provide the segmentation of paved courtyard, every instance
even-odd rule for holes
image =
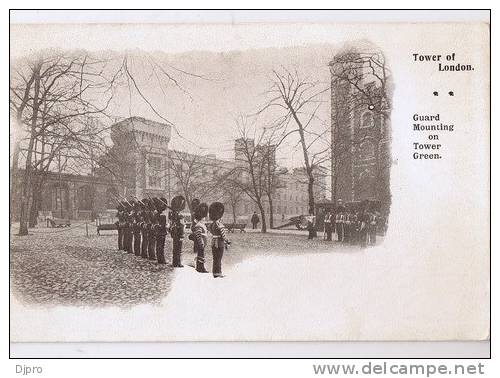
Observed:
[[[16,298],[24,303],[43,304],[64,304],[94,306],[110,305],[127,306],[144,303],[157,303],[168,294],[174,277],[173,270],[170,266],[172,241],[168,237],[166,248],[167,265],[162,265],[116,249],[117,242],[116,231],[103,232],[101,236],[97,236],[93,224],[88,225],[89,236],[87,238],[85,224],[75,224],[68,228],[55,229],[42,227],[30,230],[30,235],[21,237],[16,235],[17,229],[15,224],[11,231],[10,258],[10,267],[11,289]],[[248,258],[259,256],[312,254],[321,252],[352,253],[359,251],[359,247],[343,246],[321,240],[321,236],[314,240],[307,240],[306,232],[292,231],[282,231],[265,234],[252,232],[242,233],[237,232],[230,234],[232,244],[223,258],[223,267],[228,269]],[[186,238],[183,247],[183,262],[186,269],[194,269],[188,265],[194,263],[193,244]],[[207,269],[211,270],[211,250],[207,248]]]

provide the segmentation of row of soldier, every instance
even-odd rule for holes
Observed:
[[[165,242],[168,233],[172,239],[172,266],[176,268],[182,268],[182,248],[185,231],[185,224],[181,212],[185,209],[186,201],[184,197],[179,195],[173,198],[170,205],[165,198],[151,197],[140,200],[135,197],[129,200],[124,198],[116,199],[118,212],[116,225],[118,230],[118,249],[146,259],[155,260],[161,264],[166,264],[165,251]],[[196,258],[195,269],[201,273],[207,273],[205,266],[205,248],[208,242],[208,230],[203,220],[208,214],[210,219],[209,228],[212,235],[213,273],[214,277],[223,277],[222,270],[222,259],[224,251],[230,243],[225,227],[221,220],[224,212],[224,205],[219,202],[213,202],[210,206],[195,199],[191,202],[192,220],[191,232],[189,239],[193,241]],[[162,213],[167,210],[167,215]]]
[[[379,212],[375,209],[366,208],[356,209],[352,208],[348,209],[342,206],[338,206],[334,213],[329,210],[325,213],[324,224],[325,237],[327,241],[332,241],[332,235],[336,233],[336,240],[345,244],[356,245],[363,247],[376,244],[377,231],[380,226],[381,217]]]

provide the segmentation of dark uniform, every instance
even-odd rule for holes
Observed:
[[[137,201],[134,214],[134,221],[132,226],[133,236],[133,249],[134,253],[137,257],[141,255],[141,234],[142,214],[143,208],[141,204]]]
[[[165,245],[165,241],[167,233],[167,217],[163,212],[167,207],[167,200],[164,198],[154,198],[155,204],[158,213],[157,217],[159,221],[155,222],[153,231],[155,236],[155,249],[157,261],[160,264],[166,264],[164,249]]]
[[[124,208],[123,206],[120,202],[117,208],[118,211],[117,214],[118,221],[114,224],[116,224],[118,232],[118,250],[123,250],[123,235],[124,215]]]
[[[350,240],[350,245],[354,245],[358,243],[359,235],[359,226],[358,217],[355,211],[354,211],[349,215],[350,225],[351,223]]]
[[[171,204],[170,220],[171,224],[170,229],[170,233],[173,241],[172,254],[172,267],[183,267],[182,262],[182,245],[184,237],[184,223],[182,215],[180,213],[185,207],[185,198],[179,195],[173,198]]]
[[[361,247],[365,248],[367,244],[368,226],[369,228],[370,219],[369,215],[366,211],[362,211],[360,216],[359,223],[360,221],[359,230],[359,242]]]
[[[256,229],[257,226],[260,221],[260,219],[258,215],[254,212],[251,218],[252,228],[252,229]]]
[[[154,207],[154,199],[151,199],[150,203],[152,208],[149,210],[151,211],[150,216],[151,222],[149,230],[148,251],[148,259],[152,260],[156,260],[156,231],[159,225],[159,215],[158,211]]]
[[[227,234],[225,226],[221,221],[224,211],[224,205],[219,202],[213,202],[209,208],[209,217],[212,222],[209,227],[212,235],[212,244],[213,266],[212,273],[215,278],[224,277],[222,273],[222,257],[227,246],[231,244],[227,238]]]
[[[142,241],[141,242],[141,258],[148,258],[149,230],[150,232],[151,225],[149,205],[149,199],[144,199],[141,201],[145,204],[145,208],[143,212],[143,220],[141,226]]]
[[[123,245],[124,249],[127,253],[132,253],[132,205],[126,201],[125,206],[125,220],[123,229],[124,235],[124,242],[123,240],[124,247]]]
[[[162,264],[166,264],[165,255],[165,250],[164,252],[165,245],[165,241],[167,233],[167,217],[164,213],[159,216],[159,222],[158,226],[156,233],[156,254],[158,263]]]

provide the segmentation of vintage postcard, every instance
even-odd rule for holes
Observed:
[[[490,31],[488,22],[378,23],[374,22],[126,23],[15,23],[10,24],[10,340],[20,342],[141,341],[489,340],[490,322]]]

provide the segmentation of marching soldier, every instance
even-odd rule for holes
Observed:
[[[205,225],[202,221],[207,215],[208,211],[208,207],[206,203],[200,203],[194,211],[193,223],[191,228],[192,232],[190,238],[194,243],[194,251],[196,255],[196,271],[203,273],[209,273],[205,268],[205,247],[207,243],[207,229]]]
[[[220,278],[224,277],[221,266],[224,249],[231,244],[226,235],[226,229],[224,225],[220,220],[224,213],[224,205],[219,202],[215,202],[210,205],[208,212],[209,212],[209,217],[212,222],[210,225],[210,231],[212,234],[212,244],[213,264],[213,268],[212,270],[214,278]]]
[[[184,237],[184,224],[182,215],[180,213],[185,207],[186,202],[183,196],[180,195],[173,198],[171,202],[171,207],[170,218],[171,224],[170,229],[170,233],[173,240],[172,259],[172,266],[175,267],[182,268],[183,266],[181,261],[182,259],[182,245]]]

